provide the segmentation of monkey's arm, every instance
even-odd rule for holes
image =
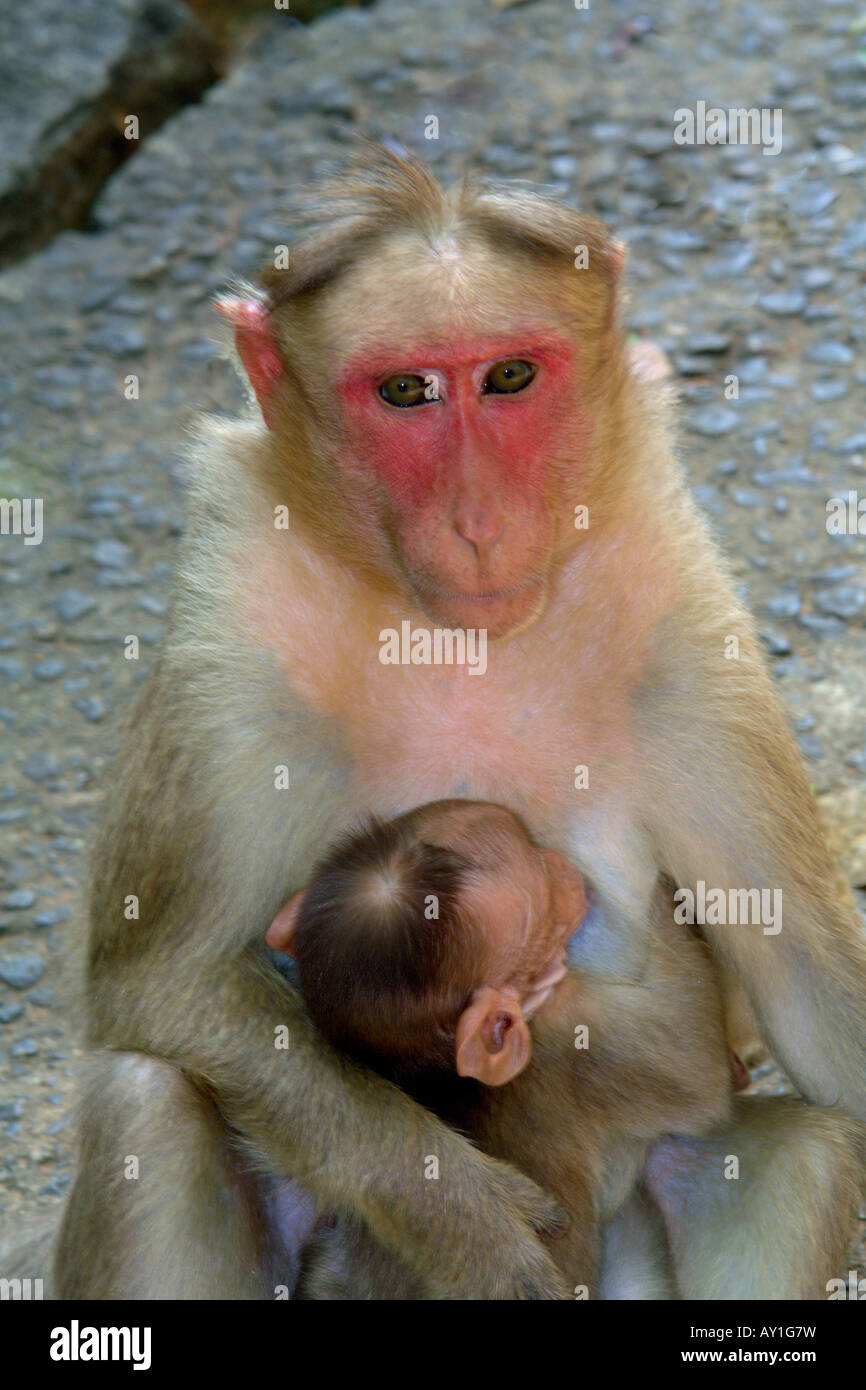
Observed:
[[[796,745],[744,618],[735,612],[728,631],[745,631],[738,660],[704,661],[702,670],[678,668],[676,643],[667,649],[668,682],[654,693],[651,717],[658,727],[646,763],[653,771],[647,804],[654,807],[655,835],[664,867],[679,886],[695,891],[698,881],[723,891],[729,903],[731,889],[779,890],[781,897],[764,901],[781,905],[781,922],[706,923],[702,930],[718,954],[740,978],[775,1054],[808,1099],[828,1105],[840,1103],[866,1119],[866,937],[850,892],[828,854]],[[719,632],[718,654],[725,649]]]
[[[137,1015],[132,1004],[114,1030],[123,1046],[167,1058],[198,1078],[215,1094],[222,1114],[258,1151],[267,1170],[290,1175],[308,1187],[322,1205],[361,1218],[381,1243],[405,1261],[431,1298],[556,1298],[562,1293],[554,1267],[533,1232],[552,1229],[560,1218],[556,1204],[523,1175],[481,1154],[464,1138],[396,1088],[331,1050],[310,1022],[297,995],[251,947],[239,959],[227,960],[205,983],[186,976],[179,960],[163,983],[165,995],[185,1000],[185,1009]],[[439,1180],[427,1180],[431,1155],[439,1159]]]

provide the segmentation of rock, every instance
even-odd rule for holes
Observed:
[[[122,113],[136,113],[144,132],[152,131],[179,107],[202,92],[218,76],[218,46],[181,0],[78,0],[71,6],[60,0],[30,0],[26,6],[0,6],[0,84],[5,94],[4,137],[0,145],[0,265],[40,247],[60,228],[80,225],[94,196],[110,173],[134,148],[119,128]]]
[[[834,447],[833,452],[839,454],[847,454],[861,452],[866,450],[866,433],[859,433],[844,440],[838,445]]]
[[[38,751],[29,755],[22,764],[22,771],[26,777],[37,783],[59,777],[63,771],[63,763],[53,755],[43,751]]]
[[[792,590],[783,590],[771,598],[766,604],[766,611],[774,618],[788,618],[796,616],[801,608],[801,600],[799,594]]]
[[[853,351],[845,344],[837,341],[828,340],[817,344],[807,350],[805,356],[807,361],[829,366],[849,365],[854,359]]]
[[[43,662],[37,662],[33,668],[33,675],[39,681],[56,681],[67,674],[67,663],[61,661],[59,656],[50,656]]]
[[[91,550],[92,557],[96,564],[108,568],[124,569],[128,566],[130,555],[129,548],[124,544],[116,540],[107,538],[97,543]]]
[[[68,669],[66,663],[59,658],[52,657],[35,664],[32,671],[33,676],[39,681],[53,681],[64,675]]]
[[[758,299],[759,307],[769,314],[777,316],[789,316],[801,314],[806,307],[807,301],[805,294],[798,291],[788,291],[765,295]]]
[[[813,266],[805,270],[802,277],[802,282],[805,288],[810,291],[815,291],[827,288],[834,283],[835,276],[827,267]]]
[[[845,619],[853,618],[866,611],[866,589],[859,586],[841,585],[837,587],[817,594],[815,598],[815,604],[823,612]]]
[[[106,712],[106,705],[102,697],[87,697],[74,701],[74,707],[88,722],[99,723],[104,719]]]
[[[62,592],[55,601],[55,608],[61,620],[65,622],[73,622],[90,612],[96,607],[96,601],[92,596],[73,589],[69,589]]]
[[[723,354],[730,350],[732,343],[731,337],[723,333],[701,333],[688,335],[684,345],[688,353],[697,356]]]
[[[834,379],[827,379],[813,383],[810,389],[813,399],[820,403],[830,402],[844,398],[848,393],[850,388],[847,382]]]
[[[764,629],[758,634],[771,656],[783,656],[788,654],[792,651],[790,641],[781,634],[773,630]]]
[[[45,968],[44,962],[38,957],[30,955],[0,957],[0,979],[11,988],[22,990],[30,987],[38,982],[44,974]]]
[[[736,429],[740,423],[739,417],[734,410],[720,405],[715,405],[687,415],[685,424],[695,433],[708,437],[713,437],[725,435]]]
[[[2,901],[2,907],[6,910],[24,910],[33,906],[37,896],[34,890],[19,888],[6,894]]]

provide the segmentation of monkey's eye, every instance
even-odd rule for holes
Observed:
[[[425,379],[419,375],[406,373],[402,373],[391,376],[379,386],[379,395],[390,405],[402,408],[422,405],[430,398],[425,395]]]
[[[484,394],[510,394],[518,392],[526,388],[535,376],[536,370],[535,366],[528,362],[520,359],[508,359],[494,365],[485,379],[482,390]]]

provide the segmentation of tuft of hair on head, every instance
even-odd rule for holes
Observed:
[[[457,1020],[478,984],[483,968],[483,943],[461,900],[468,864],[458,852],[425,839],[424,822],[409,816],[388,823],[375,819],[339,840],[327,853],[306,892],[297,923],[293,947],[307,1010],[322,1033],[336,1046],[392,1077],[454,1069]]]
[[[332,280],[372,242],[400,227],[416,227],[422,234],[433,237],[440,230],[446,214],[446,193],[427,166],[416,158],[366,141],[363,153],[356,156],[344,172],[308,190],[294,219],[299,239],[291,251],[288,268],[278,269],[268,262],[259,270],[258,283],[265,289],[271,310],[299,294],[316,289]]]
[[[592,273],[608,283],[615,278],[624,254],[604,224],[524,185],[491,180],[477,174],[467,175],[457,187],[447,191],[419,158],[368,141],[343,173],[306,191],[295,219],[299,239],[291,250],[288,267],[278,269],[266,262],[257,276],[272,311],[294,297],[332,282],[374,242],[397,231],[414,231],[432,245],[448,234],[478,238],[571,268],[576,246],[587,246]]]

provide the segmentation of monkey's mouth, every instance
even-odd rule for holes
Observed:
[[[419,596],[426,611],[437,620],[461,628],[484,628],[492,638],[503,636],[533,620],[540,609],[544,593],[543,581],[535,578],[505,589],[466,593],[441,589],[427,590]]]
[[[469,603],[480,602],[491,602],[511,599],[517,595],[526,592],[530,584],[515,585],[507,589],[474,593],[452,592],[442,592],[437,596],[449,602],[465,602]]]

